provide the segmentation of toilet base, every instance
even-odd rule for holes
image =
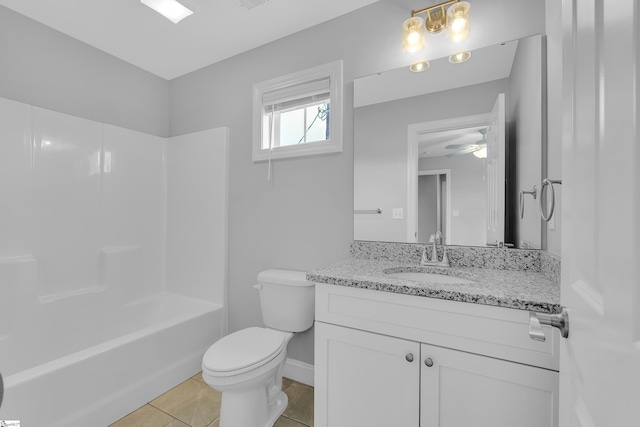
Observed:
[[[269,409],[269,420],[265,427],[272,427],[280,416],[284,413],[288,405],[288,396],[282,390],[279,396]]]
[[[249,370],[240,372],[218,372],[210,370],[205,362],[206,354],[203,360],[203,379],[209,385],[222,393],[219,427],[272,427],[278,418],[285,410],[288,404],[288,397],[282,390],[282,375],[286,359],[286,346],[294,333],[280,331],[283,335],[284,342],[279,353],[269,360]]]
[[[270,404],[267,401],[267,396],[264,389],[254,389],[252,390],[244,390],[240,392],[229,391],[223,392],[219,425],[221,427],[272,427],[288,406],[288,397],[282,390],[277,398]]]

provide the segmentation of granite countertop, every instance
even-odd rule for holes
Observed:
[[[558,313],[563,309],[560,303],[560,288],[558,283],[553,283],[541,273],[528,271],[501,270],[471,267],[427,267],[419,264],[367,259],[353,258],[322,268],[307,273],[307,280],[315,282],[405,294],[463,302],[481,304],[541,312]],[[452,283],[448,284],[420,282],[390,277],[386,272],[419,271],[443,274],[473,281],[475,283]]]

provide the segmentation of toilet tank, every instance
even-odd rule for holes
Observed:
[[[262,272],[257,276],[258,284],[254,287],[259,290],[262,314],[264,323],[267,327],[288,332],[299,332],[309,329],[313,324],[314,318],[315,288],[314,283],[306,280],[306,273],[298,271],[270,269]]]

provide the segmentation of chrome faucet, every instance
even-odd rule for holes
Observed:
[[[441,238],[441,232],[439,231],[434,234],[430,235],[429,243],[431,246],[431,256],[429,260],[427,257],[427,245],[423,249],[422,258],[420,264],[424,266],[433,266],[448,267],[450,266],[447,255],[447,251],[445,246],[443,246],[443,255],[442,260],[438,260],[437,248],[436,241]]]

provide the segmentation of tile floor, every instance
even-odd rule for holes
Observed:
[[[201,372],[158,397],[110,426],[111,427],[219,427],[219,420],[221,394],[209,386],[203,381]],[[313,387],[284,378],[283,383],[283,389],[289,398],[289,404],[283,415],[279,418],[273,427],[313,427]]]

